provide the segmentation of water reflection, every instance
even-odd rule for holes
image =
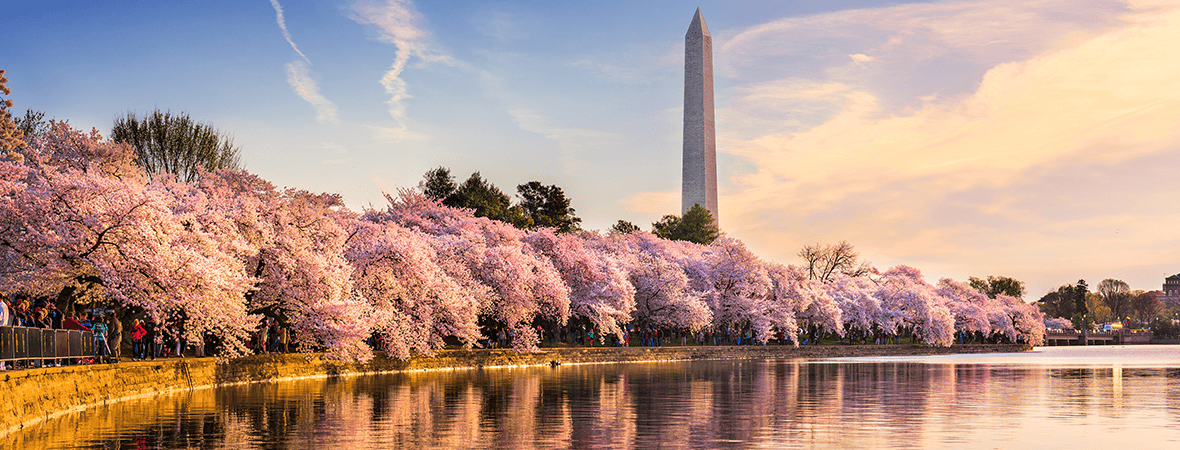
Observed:
[[[310,380],[199,391],[96,408],[31,427],[0,442],[10,448],[624,448],[774,447],[779,448],[959,448],[1066,447],[1180,442],[1180,367],[1101,366],[1082,362],[1076,368],[1055,364],[932,363],[914,360],[859,362],[845,360],[829,362],[783,361],[734,361],[564,366],[556,368],[497,369],[403,374],[329,380]]]

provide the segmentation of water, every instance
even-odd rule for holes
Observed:
[[[287,382],[198,391],[95,408],[36,425],[8,438],[13,448],[295,448],[779,448],[1121,448],[1150,443],[1157,448],[1180,448],[1180,346],[1042,348],[1033,353],[918,357],[850,358],[821,361],[788,360],[572,365],[557,367],[449,371]]]

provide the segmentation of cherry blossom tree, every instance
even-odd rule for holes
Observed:
[[[438,263],[438,257],[429,235],[403,228],[394,223],[360,222],[348,246],[347,256],[354,269],[353,278],[357,295],[372,305],[373,327],[382,335],[385,349],[395,356],[404,359],[411,356],[411,351],[424,355],[433,355],[435,350],[443,348],[447,337],[454,336],[470,347],[481,338],[477,317],[482,299],[486,297],[486,288],[479,286],[466,286],[449,275]]]
[[[973,288],[968,284],[955,281],[944,277],[939,282],[935,292],[942,298],[955,319],[955,331],[962,333],[979,333],[985,337],[993,332],[992,322],[989,316],[989,310],[992,306],[992,300],[986,295]]]
[[[979,332],[985,336],[1002,335],[1012,342],[1016,342],[1020,338],[1033,345],[1041,345],[1044,339],[1045,327],[1042,314],[1035,306],[1024,302],[1018,298],[1002,294],[991,299],[968,284],[947,279],[941,279],[936,291],[945,301],[955,318],[957,332],[968,333]]]
[[[594,238],[593,233],[586,232],[579,236],[568,234],[557,234],[554,228],[542,228],[526,235],[524,241],[532,252],[549,260],[559,272],[564,283],[569,288],[570,316],[589,319],[598,331],[600,337],[613,334],[621,337],[623,333],[622,326],[631,321],[631,315],[635,307],[635,289],[628,279],[627,274],[617,261],[608,254],[586,245],[587,241]]]
[[[622,334],[627,323],[694,332],[709,326],[747,331],[760,343],[781,332],[798,345],[798,335],[913,332],[928,345],[951,346],[956,331],[1042,344],[1045,331],[1044,317],[1035,307],[1007,294],[991,298],[949,278],[929,286],[915,267],[898,266],[879,274],[867,267],[868,278],[832,272],[829,277],[811,277],[806,269],[761,261],[739,241],[723,235],[708,245],[665,240],[644,232],[559,234],[548,228],[525,232],[505,223],[474,216],[471,210],[449,207],[414,190],[402,190],[385,208],[353,213],[337,195],[282,188],[242,170],[203,173],[195,183],[182,183],[167,175],[151,178],[135,165],[131,148],[53,121],[49,131],[30,140],[19,158],[0,158],[0,289],[54,297],[67,303],[108,302],[140,308],[158,320],[177,311],[187,316],[186,338],[197,341],[209,333],[218,337],[229,357],[246,353],[246,342],[264,314],[289,325],[300,348],[354,361],[372,357],[367,340],[376,331],[383,349],[398,358],[432,354],[454,340],[471,348],[493,329],[508,328],[516,351],[536,350],[538,323],[566,324],[570,316],[593,324],[599,335]]]
[[[1044,321],[1044,314],[1034,305],[1026,303],[1019,298],[1006,295],[998,295],[995,299],[1009,319],[1017,334],[1023,337],[1025,342],[1035,346],[1044,344],[1046,331]],[[1017,341],[1017,336],[1010,336],[1013,342]]]
[[[776,329],[793,334],[798,327],[791,301],[784,301],[774,295],[775,284],[765,265],[738,240],[722,236],[709,246],[702,263],[707,265],[711,289],[706,294],[707,301],[714,313],[714,324],[720,328],[736,327],[740,330],[748,327],[756,341],[765,343]]]
[[[773,283],[772,301],[782,303],[782,311],[793,311],[800,327],[821,332],[833,333],[843,337],[845,333],[841,310],[838,303],[826,291],[824,283],[810,278],[805,270],[795,266],[784,266],[776,264],[767,264],[767,269]],[[795,343],[797,333],[788,326],[784,330]]]
[[[1046,317],[1044,320],[1044,325],[1046,329],[1067,330],[1072,328],[1072,323],[1069,319],[1057,317]]]
[[[587,241],[587,245],[612,258],[626,274],[628,280],[634,290],[634,308],[632,319],[642,329],[652,326],[673,329],[687,329],[691,331],[699,331],[712,323],[712,311],[705,302],[703,292],[691,286],[689,276],[674,257],[681,243],[659,239],[650,233],[642,232],[623,233],[613,232],[605,236],[585,232],[580,236]]]
[[[953,342],[953,337],[955,320],[946,305],[941,302],[933,287],[925,282],[919,270],[910,266],[900,265],[881,273],[879,295],[883,308],[887,313],[892,310],[900,312],[900,316],[893,316],[900,319],[905,326],[911,327],[926,344],[936,346],[950,346]],[[894,320],[890,320],[886,329],[900,324]]]
[[[389,206],[384,210],[367,210],[362,219],[378,223],[390,222],[440,238],[431,240],[440,259],[456,262],[442,265],[454,276],[475,281],[488,288],[490,293],[480,308],[487,318],[510,328],[515,336],[512,346],[519,351],[534,351],[539,338],[531,325],[535,319],[542,318],[565,325],[570,313],[569,290],[552,262],[531,252],[523,241],[524,233],[508,224],[484,218],[475,218],[469,210],[450,208],[413,190],[402,189],[396,199],[388,195]]]
[[[337,194],[319,194],[293,189],[278,190],[270,183],[243,170],[224,170],[200,177],[199,192],[205,196],[207,206],[197,211],[210,226],[220,226],[229,252],[243,260],[248,274],[256,280],[252,290],[246,294],[247,305],[252,312],[278,318],[281,324],[292,328],[294,340],[304,352],[327,348],[330,356],[353,360],[370,358],[370,353],[365,342],[371,326],[368,304],[353,294],[352,267],[344,254],[346,242],[358,216],[344,207],[342,199]],[[194,196],[188,202],[191,206],[202,204]]]
[[[131,163],[131,148],[106,141],[95,131],[85,134],[57,121],[44,137],[32,140],[22,162],[1,161],[5,189],[13,196],[1,203],[0,248],[5,271],[0,279],[0,290],[17,290],[71,301],[101,297],[126,306],[137,306],[158,319],[174,311],[183,311],[188,318],[185,329],[186,337],[197,342],[208,332],[220,337],[228,356],[244,353],[243,340],[254,325],[241,300],[252,283],[242,270],[241,262],[219,250],[216,236],[169,208],[176,202],[170,191],[159,184],[148,183],[146,175]]]
[[[890,321],[888,316],[882,308],[881,300],[877,297],[878,287],[873,281],[865,277],[858,277],[837,273],[832,276],[824,286],[827,293],[836,303],[840,309],[843,324],[849,332],[855,331],[866,337],[870,335],[876,329],[884,330],[888,328]]]

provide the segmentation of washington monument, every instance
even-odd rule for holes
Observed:
[[[683,127],[682,214],[698,204],[710,211],[715,220],[719,220],[718,211],[716,171],[716,156],[711,36],[698,7],[685,37],[685,69]]]

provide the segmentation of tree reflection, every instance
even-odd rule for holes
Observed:
[[[1177,435],[1180,425],[1180,368],[1053,367],[967,364],[807,362],[801,361],[718,361],[585,365],[413,373],[227,387],[112,404],[35,425],[0,442],[5,448],[537,448],[629,447],[633,448],[800,447],[932,448],[982,441],[1037,443],[1046,430],[1089,429],[1097,425],[1160,427]]]

